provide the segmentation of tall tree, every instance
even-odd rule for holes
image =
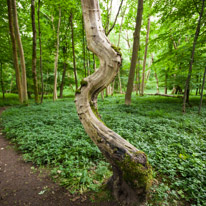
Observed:
[[[72,44],[73,58],[73,67],[74,71],[75,81],[76,91],[78,88],[78,81],[77,76],[76,61],[75,50],[74,35],[73,20],[73,14],[71,13],[70,17],[71,31]]]
[[[43,73],[42,58],[42,51],[41,36],[41,32],[40,17],[40,13],[41,1],[39,0],[38,3],[38,26],[39,42],[39,64],[41,79],[41,103],[43,102],[44,92],[44,86],[43,77]]]
[[[60,31],[61,17],[61,6],[59,9],[59,16],[57,28],[57,37],[56,48],[56,52],[54,66],[54,81],[53,96],[53,101],[54,101],[58,98],[57,95],[57,75],[58,63],[59,47],[59,35]]]
[[[121,38],[122,28],[124,20],[125,12],[126,12],[126,8],[125,8],[122,14],[121,22],[120,27],[118,41],[117,45],[118,49],[120,46],[120,42]],[[121,80],[120,71],[119,69],[118,76],[119,90],[119,91],[122,95],[122,85]]]
[[[63,51],[63,59],[64,57],[63,68],[62,79],[60,87],[60,98],[63,98],[63,92],[65,79],[67,66],[66,58],[67,48],[67,42],[65,46],[64,45],[62,49]]]
[[[142,20],[143,6],[143,0],[138,0],[138,5],[136,21],[136,25],[134,35],[133,47],[132,58],[131,62],[130,69],[127,86],[127,89],[125,97],[125,103],[126,105],[130,105],[131,103],[131,97],[133,89],[133,85],[134,79],[135,71],[137,60],[139,48],[140,40],[140,33]]]
[[[198,24],[197,25],[196,32],[194,37],[193,46],[192,50],[191,55],[189,66],[188,76],[186,82],[184,92],[183,105],[183,109],[182,109],[184,113],[186,110],[186,104],[187,98],[189,102],[189,92],[190,82],[192,74],[192,69],[194,60],[195,50],[195,49],[197,42],[200,31],[201,21],[204,11],[204,8],[205,0],[202,0],[202,4],[201,11],[199,14]]]
[[[147,32],[146,36],[145,49],[144,58],[143,62],[142,75],[141,89],[140,94],[142,97],[144,94],[145,78],[146,61],[147,57],[148,45],[149,38],[150,26],[150,16],[148,17]]]
[[[99,4],[97,0],[81,0],[82,4],[88,48],[100,58],[100,68],[90,76],[86,77],[81,83],[81,88],[76,92],[75,101],[78,114],[81,121],[87,133],[93,141],[99,148],[106,158],[108,162],[112,165],[113,175],[108,183],[112,190],[114,197],[123,204],[129,204],[144,205],[146,201],[146,196],[151,184],[151,168],[147,162],[147,158],[144,152],[140,151],[116,133],[107,127],[105,125],[101,120],[97,110],[97,98],[99,93],[107,86],[111,83],[117,74],[122,61],[120,54],[112,48],[112,46],[105,34],[102,25]]]
[[[33,77],[34,91],[35,99],[35,103],[39,103],[38,88],[37,76],[36,67],[36,31],[35,14],[35,0],[31,0],[31,15],[32,23],[33,39],[33,43],[32,60],[32,71]]]
[[[22,93],[23,103],[26,104],[28,103],[27,87],[27,83],[26,68],[25,63],[24,52],[22,43],[19,29],[18,18],[16,4],[16,0],[13,0],[12,3],[13,18],[14,22],[15,38],[17,41],[18,48],[20,59],[21,66],[22,80]]]
[[[16,84],[17,86],[19,99],[20,103],[23,103],[23,99],[22,88],[21,76],[19,67],[18,60],[17,46],[16,39],[14,31],[13,13],[12,9],[12,5],[11,0],[7,0],[8,10],[9,26],[11,40],[12,44],[13,60],[15,70],[16,80]]]

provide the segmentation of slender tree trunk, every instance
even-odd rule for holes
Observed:
[[[143,8],[143,0],[138,0],[138,7],[136,21],[136,25],[134,34],[133,49],[132,58],[131,62],[129,75],[128,80],[127,89],[125,97],[125,103],[126,105],[130,105],[131,103],[131,97],[133,89],[133,85],[135,72],[137,60],[139,48],[140,40],[140,34],[142,18]]]
[[[3,74],[3,65],[1,62],[0,73],[0,78],[2,93],[3,97],[3,101],[5,98],[5,92],[4,87]]]
[[[60,98],[63,98],[63,94],[64,84],[66,73],[67,64],[66,61],[66,53],[67,49],[65,45],[63,48],[63,50],[64,58],[63,69],[62,79],[60,87]]]
[[[11,0],[7,0],[8,7],[8,11],[9,25],[10,33],[12,44],[13,59],[15,71],[16,78],[16,82],[18,93],[20,103],[23,103],[22,86],[21,80],[21,76],[19,68],[18,60],[18,56],[16,44],[16,40],[14,31],[13,18],[13,14]]]
[[[138,60],[136,72],[136,83],[137,81],[136,89],[136,93],[137,95],[139,91],[140,94],[140,59],[138,56]]]
[[[95,73],[96,69],[96,65],[95,56],[93,52],[93,70]]]
[[[23,102],[24,104],[28,104],[27,86],[27,81],[26,72],[25,61],[23,48],[21,39],[20,34],[18,22],[17,10],[16,5],[16,0],[13,0],[12,3],[13,16],[15,31],[15,38],[17,41],[18,48],[19,52],[20,59],[22,72],[22,94]]]
[[[85,74],[85,78],[87,76],[86,63],[86,59],[85,44],[85,38],[84,29],[84,25],[83,16],[82,18],[82,29],[83,43],[83,63]]]
[[[156,84],[157,94],[159,94],[159,83],[157,73],[155,68],[154,71],[156,73],[154,73],[156,81]],[[152,65],[154,62],[153,53],[152,56]]]
[[[35,0],[31,0],[31,15],[32,23],[33,39],[33,45],[32,62],[32,71],[33,77],[34,91],[35,99],[35,103],[39,103],[38,88],[37,74],[36,69],[36,32],[35,15]]]
[[[167,87],[168,74],[166,70],[165,77],[165,90],[164,94],[167,94],[167,89],[168,85]]]
[[[113,24],[106,34],[108,36],[113,29],[115,25],[120,12],[121,8],[123,4],[123,0],[121,0],[121,2],[117,13]]]
[[[115,79],[112,83],[111,91],[111,95],[112,97],[115,91]],[[118,73],[119,73],[119,72],[118,71]]]
[[[127,34],[126,39],[129,50],[130,52],[131,47],[128,33],[128,29],[127,31]]]
[[[186,112],[186,106],[187,98],[189,103],[188,93],[190,84],[190,83],[192,72],[192,68],[194,60],[195,50],[196,45],[198,37],[200,32],[201,20],[204,12],[204,8],[205,0],[202,0],[202,6],[198,21],[198,22],[195,35],[193,43],[193,46],[190,60],[189,67],[188,76],[186,82],[184,91],[183,106],[183,112]]]
[[[43,77],[43,73],[42,58],[42,53],[41,38],[41,32],[40,17],[40,13],[41,1],[39,0],[38,3],[38,26],[39,42],[39,47],[40,51],[39,62],[40,71],[41,79],[41,103],[43,103],[44,91],[44,86]]]
[[[112,6],[113,0],[110,1],[110,6],[110,8],[108,3],[109,1],[110,0],[107,0],[107,16],[105,28],[105,32],[106,34],[109,29],[110,19],[111,18]]]
[[[76,62],[75,51],[74,36],[73,21],[73,14],[71,13],[70,17],[71,31],[72,44],[73,58],[73,65],[74,71],[75,81],[76,91],[78,88],[78,81],[77,77]]]
[[[101,91],[101,99],[104,100],[104,91],[105,90]]]
[[[76,94],[75,101],[78,114],[86,132],[104,155],[109,163],[112,165],[113,171],[113,175],[108,182],[114,196],[123,205],[131,205],[135,203],[137,205],[145,205],[147,194],[151,184],[151,168],[148,163],[146,155],[141,151],[140,151],[116,133],[107,127],[105,125],[101,120],[97,110],[97,97],[100,92],[113,81],[118,72],[118,70],[121,64],[121,56],[113,49],[111,44],[105,34],[101,22],[101,18],[99,4],[97,0],[82,0],[82,5],[87,39],[88,43],[88,48],[100,58],[100,67],[96,72],[84,79],[84,81],[80,89]]]
[[[53,101],[54,101],[58,98],[57,95],[57,75],[58,63],[59,47],[59,35],[60,31],[61,17],[61,8],[59,8],[59,17],[57,29],[57,37],[56,48],[56,52],[54,66],[54,82],[53,97]]]
[[[150,25],[150,16],[148,19],[147,29],[146,40],[145,47],[145,51],[143,63],[142,76],[142,80],[141,84],[142,83],[140,95],[143,96],[144,94],[145,77],[145,75],[146,61],[147,57],[148,43],[149,39]]]
[[[156,71],[155,72],[156,86],[157,92],[159,95],[159,84],[158,77]]]
[[[198,95],[199,85],[196,87],[196,97]],[[197,85],[199,82],[199,77],[200,76],[196,75],[197,81]]]
[[[124,23],[124,18],[126,10],[127,9],[125,9],[122,15],[122,17],[121,21],[119,34],[117,46],[119,49],[120,45],[121,36],[123,21]],[[121,68],[120,66],[120,70],[118,72],[118,77],[119,91],[121,95],[122,93],[122,86],[120,72]]]
[[[205,66],[205,71],[204,72],[202,86],[201,93],[200,97],[201,96],[199,108],[198,114],[200,114],[202,105],[203,95],[204,88],[206,75],[206,68]]]
[[[146,85],[148,81],[150,76],[151,70],[148,70],[146,74],[146,80],[144,86],[145,89],[146,87]]]

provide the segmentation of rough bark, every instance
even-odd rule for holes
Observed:
[[[200,31],[201,21],[204,11],[204,8],[205,0],[202,0],[202,5],[201,12],[200,12],[197,26],[196,31],[194,38],[192,51],[189,65],[188,77],[187,78],[184,91],[183,106],[183,112],[186,112],[186,102],[189,102],[189,89],[190,83],[192,72],[192,68],[194,60],[195,50],[196,45]]]
[[[13,60],[15,70],[16,80],[16,84],[17,86],[19,99],[20,103],[23,103],[22,86],[21,80],[21,76],[18,61],[18,56],[16,42],[14,30],[13,20],[13,16],[11,0],[7,0],[8,10],[9,26],[10,33],[12,44]]]
[[[42,58],[42,52],[41,37],[41,32],[40,17],[40,11],[41,1],[39,0],[38,3],[38,26],[39,42],[39,49],[40,49],[39,53],[40,51],[39,56],[39,64],[41,79],[41,103],[43,103],[44,91],[44,86],[43,77],[43,73]]]
[[[143,96],[144,94],[145,77],[146,61],[147,57],[148,43],[149,39],[150,25],[150,17],[148,18],[147,31],[146,37],[145,50],[143,64],[142,75],[141,90],[140,95]]]
[[[137,12],[136,25],[134,35],[133,47],[132,58],[131,62],[129,75],[128,80],[127,89],[125,97],[125,103],[126,105],[130,105],[131,103],[131,96],[133,89],[133,85],[135,72],[137,60],[139,48],[140,40],[140,34],[142,18],[143,8],[143,0],[138,0],[138,7]]]
[[[73,66],[75,79],[76,91],[78,88],[78,82],[77,75],[76,62],[75,51],[74,36],[73,21],[73,14],[71,13],[70,17],[71,31],[72,44],[73,58]]]
[[[33,77],[34,91],[35,99],[35,103],[39,103],[38,88],[37,74],[36,69],[36,32],[35,15],[35,0],[31,0],[31,13],[32,25],[33,39],[33,43],[32,60],[32,71]]]
[[[58,63],[59,47],[59,34],[60,30],[61,18],[61,8],[59,8],[59,17],[57,29],[57,37],[56,48],[56,52],[54,66],[54,81],[53,96],[53,101],[54,101],[58,98],[57,95],[57,75]]]
[[[16,0],[13,0],[12,3],[13,18],[15,31],[15,38],[17,42],[18,48],[20,59],[21,66],[22,78],[22,96],[23,102],[24,104],[28,104],[27,86],[26,68],[25,63],[24,52],[22,43],[20,35],[18,20],[16,4]]]
[[[141,205],[145,205],[148,190],[151,184],[151,168],[148,163],[146,155],[117,134],[107,127],[105,125],[101,120],[97,110],[97,97],[99,93],[113,81],[118,72],[121,62],[121,56],[113,49],[111,44],[105,34],[102,25],[99,4],[97,0],[81,0],[85,24],[86,34],[89,49],[100,59],[100,67],[96,72],[82,80],[80,89],[76,92],[75,101],[78,114],[86,132],[104,155],[109,163],[112,165],[113,171],[113,175],[108,182],[115,198],[123,204],[126,205],[132,204]]]
[[[206,75],[206,66],[205,68],[203,78],[202,87],[201,92],[201,96],[199,108],[198,114],[200,114],[202,105],[203,95],[204,88]]]

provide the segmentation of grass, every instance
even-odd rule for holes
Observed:
[[[151,96],[139,97],[133,96],[133,102],[131,106],[124,105],[124,96],[118,95],[113,97],[105,98],[104,102],[99,100],[99,111],[106,125],[112,129],[148,155],[149,161],[154,169],[154,175],[155,181],[150,196],[148,205],[185,205],[185,204],[202,206],[206,205],[206,141],[206,135],[205,131],[206,125],[206,106],[202,107],[202,115],[197,115],[199,98],[193,97],[191,99],[192,106],[187,109],[187,113],[183,115],[181,111],[182,99]],[[51,169],[51,173],[54,179],[57,179],[72,192],[76,191],[81,192],[92,190],[97,191],[104,180],[110,176],[111,172],[108,165],[97,148],[86,134],[78,119],[73,101],[73,98],[52,102],[48,101],[41,105],[31,105],[27,107],[20,107],[18,106],[10,108],[2,114],[2,123],[9,139],[18,145],[18,147],[22,152],[26,161],[31,161],[38,165],[43,165],[47,164]]]

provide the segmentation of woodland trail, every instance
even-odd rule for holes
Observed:
[[[45,170],[36,169],[33,164],[24,162],[21,154],[16,151],[14,145],[5,139],[0,127],[0,206],[79,206],[77,205],[86,206],[92,205],[107,206],[114,206],[119,204],[109,201],[103,200],[103,202],[93,203],[85,196],[73,196],[64,188],[53,182],[49,176],[49,172]],[[0,108],[0,116],[4,109],[6,108]]]

